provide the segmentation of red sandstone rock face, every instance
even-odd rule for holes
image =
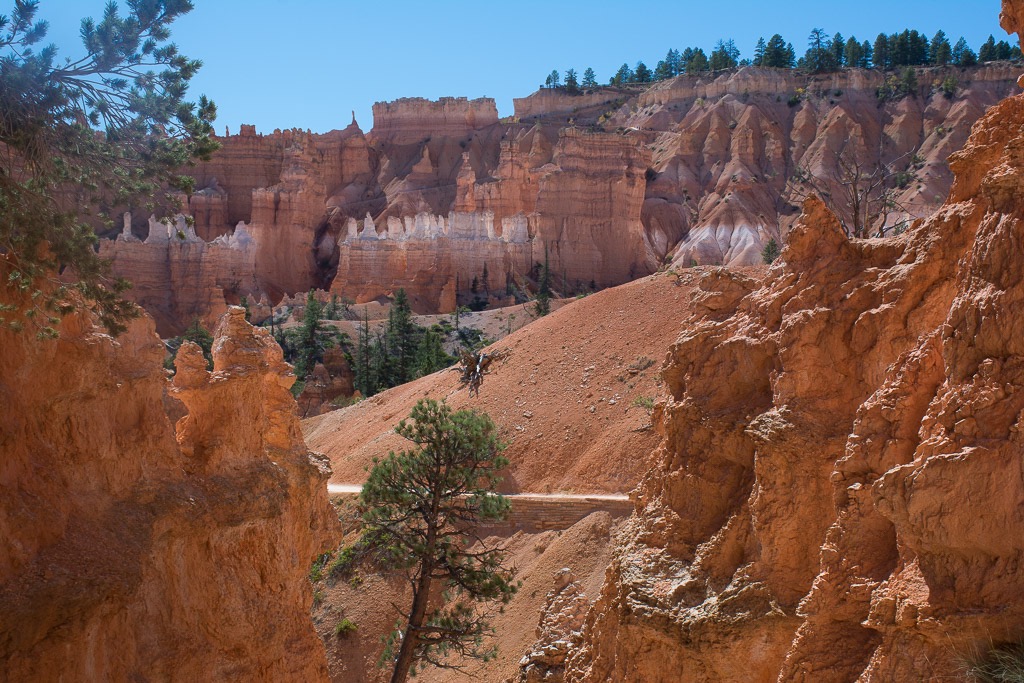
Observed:
[[[886,75],[859,70],[814,77],[778,70],[745,68],[713,78],[681,77],[653,85],[646,91],[605,88],[573,97],[547,90],[518,100],[512,121],[499,121],[493,100],[407,98],[374,106],[374,129],[365,136],[356,125],[320,136],[294,130],[258,136],[250,126],[221,140],[223,147],[213,160],[191,169],[201,189],[188,200],[199,237],[206,239],[230,233],[242,220],[256,244],[251,272],[242,273],[238,286],[205,278],[163,286],[170,259],[163,249],[112,249],[117,274],[146,283],[132,295],[157,317],[161,333],[187,326],[196,312],[209,323],[253,282],[250,298],[270,300],[320,287],[365,303],[405,287],[417,312],[448,311],[471,300],[470,286],[487,267],[489,294],[501,298],[513,286],[529,290],[547,249],[556,292],[566,295],[619,283],[652,272],[668,260],[676,264],[756,264],[768,238],[783,243],[796,218],[799,199],[787,184],[798,165],[824,178],[836,175],[838,151],[847,147],[867,168],[880,161],[915,174],[899,198],[908,211],[890,217],[887,224],[930,213],[942,202],[952,181],[945,158],[963,144],[971,124],[1012,87],[1013,69],[996,63],[970,70],[921,69],[917,96],[880,104],[876,92]],[[947,77],[957,78],[958,90],[948,99],[937,87]],[[177,301],[168,301],[167,289],[181,292]],[[204,270],[194,263],[177,270]]]
[[[316,364],[311,378],[307,379],[302,391],[296,400],[298,405],[299,414],[302,418],[313,417],[333,410],[336,406],[331,403],[337,399],[352,397],[355,393],[353,370],[346,359],[343,351],[339,348],[334,347],[324,351],[324,361]]]
[[[152,314],[158,333],[165,338],[180,334],[197,318],[211,327],[226,310],[229,304],[238,304],[244,295],[255,302],[263,290],[255,278],[257,251],[257,244],[243,224],[231,234],[225,234],[207,242],[197,236],[194,229],[181,220],[171,226],[152,219],[149,224],[149,234],[144,242],[133,236],[128,228],[114,240],[101,240],[99,256],[112,260],[114,276],[130,278],[132,285],[129,297]]]
[[[313,557],[336,542],[337,522],[325,493],[329,467],[309,453],[303,443],[288,386],[295,381],[270,335],[245,323],[240,309],[232,308],[216,330],[213,373],[208,373],[198,347],[187,343],[180,351],[173,393],[188,409],[174,430],[163,408],[168,381],[162,368],[164,349],[148,317],[133,322],[128,332],[115,339],[101,333],[84,313],[64,317],[58,339],[39,343],[31,333],[0,332],[0,396],[4,405],[0,505],[0,679],[9,681],[242,680],[327,680],[325,655],[308,616],[312,598],[306,576]]]
[[[1019,246],[1024,237],[1024,95],[999,102],[977,123],[965,149],[952,157],[956,180],[949,200],[932,218],[916,222],[906,236],[884,240],[848,241],[831,211],[810,199],[763,288],[727,271],[706,274],[695,314],[674,346],[664,376],[671,394],[655,413],[663,438],[655,466],[638,488],[637,507],[584,631],[585,647],[569,656],[566,681],[912,681],[959,679],[966,655],[1024,635],[1024,612],[1019,599],[1024,528],[1018,508],[1024,499],[1021,422],[1024,418],[1024,290]],[[1020,3],[1008,3],[1003,17],[1013,16]]]
[[[772,236],[781,244],[797,215],[789,208],[802,200],[787,183],[798,166],[827,181],[837,199],[842,195],[839,181],[847,179],[840,164],[853,159],[871,170],[879,163],[890,164],[894,171],[912,172],[915,177],[900,193],[899,202],[906,209],[889,216],[886,226],[932,213],[945,199],[952,178],[945,159],[964,144],[971,126],[989,105],[1008,95],[1014,71],[1005,65],[966,71],[955,69],[922,69],[917,76],[921,86],[917,95],[881,104],[876,93],[887,74],[874,71],[854,70],[808,78],[785,70],[747,68],[712,79],[682,77],[657,84],[638,98],[635,106],[621,108],[610,123],[643,129],[654,152],[653,168],[659,173],[648,185],[645,224],[649,233],[663,233],[665,241],[685,238],[673,254],[675,264],[757,263],[765,241]],[[936,87],[948,76],[958,80],[959,88],[951,99]],[[832,205],[847,225],[852,219],[845,205]]]

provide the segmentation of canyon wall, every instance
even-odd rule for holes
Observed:
[[[830,204],[850,234],[862,223],[865,236],[905,229],[914,218],[930,215],[945,199],[952,181],[946,158],[964,145],[971,126],[987,108],[1009,94],[1016,71],[1006,63],[969,69],[925,68],[915,71],[917,86],[905,97],[880,96],[879,89],[898,81],[900,75],[864,69],[812,76],[779,69],[746,68],[715,78],[678,78],[656,84],[610,117],[609,123],[643,130],[654,152],[654,176],[647,187],[643,218],[648,231],[669,244],[681,239],[672,253],[674,265],[756,263],[769,237],[781,245],[799,213],[798,206],[809,192],[791,182],[798,169],[812,175],[817,191],[831,195]],[[871,205],[869,219],[856,221],[850,188],[855,186]],[[893,206],[880,217],[882,192],[886,190]],[[871,190],[878,178],[885,182]]]
[[[308,616],[313,596],[306,576],[313,558],[338,542],[338,523],[325,491],[330,468],[304,446],[289,389],[294,379],[269,333],[248,326],[239,307],[224,314],[215,332],[212,373],[197,346],[187,342],[179,352],[173,386],[162,367],[165,350],[148,316],[136,320],[116,339],[104,334],[81,309],[62,318],[57,339],[38,341],[31,320],[21,319],[25,331],[0,330],[0,398],[4,407],[0,437],[0,602],[0,680],[327,681],[326,657]],[[26,305],[5,289],[5,303]],[[172,425],[167,414],[186,415]]]
[[[203,321],[210,327],[226,311],[229,304],[238,304],[243,296],[247,296],[254,301],[262,291],[256,277],[256,261],[258,245],[242,222],[231,234],[223,234],[208,242],[197,236],[195,229],[180,216],[175,223],[161,222],[151,217],[148,224],[148,235],[143,242],[131,232],[131,215],[125,214],[123,231],[115,240],[100,240],[100,257],[111,260],[115,276],[131,278],[130,298],[151,314],[161,335],[165,337],[181,334],[195,319]]]
[[[573,96],[547,89],[516,101],[515,116],[499,121],[493,100],[406,98],[374,106],[374,128],[365,135],[354,121],[345,129],[320,135],[292,129],[259,136],[250,125],[225,138],[213,159],[190,169],[198,188],[186,202],[198,237],[207,242],[231,234],[241,222],[255,243],[253,271],[240,288],[270,301],[318,287],[362,302],[389,296],[399,287],[406,288],[418,313],[442,312],[474,298],[469,289],[488,267],[488,298],[535,290],[539,264],[548,256],[555,291],[563,296],[621,283],[666,265],[757,264],[768,239],[783,244],[809,188],[793,184],[793,176],[805,171],[830,200],[847,232],[896,233],[942,204],[952,181],[946,158],[965,142],[971,124],[1013,87],[1015,69],[1005,62],[970,68],[919,68],[907,95],[885,94],[901,82],[899,73],[856,70],[824,75],[751,67],[700,76],[682,76],[645,87],[601,88]],[[165,249],[110,249],[116,274],[144,283],[132,295],[156,316],[161,335],[184,328],[196,314],[212,324],[224,301],[235,302],[239,288],[206,279],[196,286],[173,279],[184,293],[174,303],[157,294],[152,272],[167,272]],[[428,223],[491,225],[498,240],[449,236],[389,238],[393,219],[402,225]],[[845,188],[871,185],[880,173],[891,207],[881,215],[856,220]],[[380,239],[361,234],[352,242],[350,221],[372,225]],[[504,236],[506,226],[526,230],[526,242]],[[882,194],[880,188],[867,193],[876,210]],[[204,258],[197,248],[189,258]]]
[[[1015,95],[993,106],[975,126],[964,149],[951,157],[954,180],[947,202],[930,218],[915,221],[905,234],[888,239],[848,240],[837,217],[817,198],[808,199],[764,285],[722,268],[704,272],[692,315],[669,353],[664,375],[669,395],[654,414],[663,442],[636,493],[636,510],[619,542],[602,591],[566,668],[567,681],[907,681],[960,679],[970,658],[1002,643],[1019,643],[1024,632],[1024,610],[1019,599],[1024,529],[1019,507],[1024,497],[1024,360],[1024,263],[1019,259],[1024,230],[1024,96]],[[1005,2],[1004,26],[1018,32],[1021,2]]]

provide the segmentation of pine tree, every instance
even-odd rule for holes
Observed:
[[[777,259],[781,252],[781,250],[774,238],[770,238],[762,251],[762,259],[764,263],[770,265]]]
[[[978,60],[983,63],[996,60],[996,43],[993,35],[990,34],[987,40],[983,43],[978,52]]]
[[[763,37],[759,37],[754,52],[754,56],[752,62],[753,65],[758,67],[765,66],[765,55],[767,47],[766,41]]]
[[[416,350],[419,343],[418,327],[412,320],[412,312],[405,289],[398,289],[389,311],[387,327],[386,342],[389,360],[388,386],[395,386],[412,380]]]
[[[633,80],[633,70],[624,62],[616,73],[610,80],[610,85],[616,86],[632,82]]]
[[[791,68],[792,65],[789,53],[787,51],[787,45],[783,38],[780,34],[774,34],[767,43],[763,60],[763,66],[775,68]]]
[[[592,68],[588,67],[584,72],[581,84],[583,88],[594,88],[598,85],[595,72]]]
[[[787,42],[786,47],[786,68],[795,68],[796,62],[796,53],[794,48],[792,44]]]
[[[686,69],[686,74],[694,74],[704,72],[709,70],[709,62],[707,56],[701,48],[698,48],[694,50],[692,58],[687,62]]]
[[[944,66],[950,62],[952,58],[952,49],[948,39],[944,31],[940,30],[934,35],[930,45],[929,63],[940,66]]]
[[[171,23],[192,9],[190,2],[163,0],[131,3],[123,17],[115,3],[109,3],[101,21],[83,20],[80,33],[85,51],[73,61],[58,59],[55,45],[35,48],[47,35],[48,22],[36,20],[38,1],[17,0],[10,15],[4,17],[0,43],[0,245],[11,269],[1,286],[25,292],[26,315],[37,322],[37,335],[53,338],[59,317],[73,311],[66,290],[76,288],[104,326],[113,333],[123,331],[125,322],[139,313],[137,308],[119,297],[129,284],[110,278],[109,264],[97,256],[93,221],[112,225],[112,210],[135,207],[150,212],[172,212],[179,202],[170,190],[189,192],[194,182],[180,172],[193,159],[207,159],[219,146],[212,136],[216,107],[203,96],[197,102],[186,101],[186,92],[201,63],[183,56],[169,39]],[[62,271],[76,276],[75,284],[64,284],[50,274]],[[0,323],[20,328],[21,314],[11,321],[0,315]],[[54,285],[45,292],[37,288],[41,277]]]
[[[550,312],[550,306],[551,294],[549,281],[550,277],[548,248],[545,243],[545,258],[538,280],[538,292],[534,309],[538,317],[547,316]]]
[[[673,76],[671,68],[666,60],[660,60],[657,64],[654,73],[654,80],[658,81],[667,80]]]
[[[926,36],[915,30],[909,31],[908,43],[909,51],[908,60],[908,64],[914,66],[926,65],[929,61],[930,47],[929,41]]]
[[[450,366],[456,360],[443,349],[443,338],[439,328],[436,325],[422,333],[416,352],[414,377],[421,377],[432,373]]]
[[[951,55],[953,64],[958,66],[965,67],[974,66],[977,62],[977,56],[969,46],[965,38],[961,37],[952,49]]]
[[[886,70],[892,67],[889,45],[889,38],[885,33],[880,33],[876,38],[873,46],[872,55],[872,59],[874,67],[879,70]]]
[[[863,47],[861,43],[857,41],[855,37],[851,37],[847,41],[844,48],[844,62],[847,68],[861,68],[864,60]]]
[[[579,93],[579,85],[576,72],[571,68],[565,72],[565,84],[566,92],[571,95],[575,95]]]
[[[412,589],[412,604],[388,642],[382,660],[395,662],[391,683],[403,683],[421,663],[438,663],[450,650],[467,657],[488,658],[494,651],[483,648],[482,638],[492,631],[474,603],[494,601],[507,603],[515,593],[514,570],[505,566],[504,550],[472,536],[474,527],[483,521],[504,519],[510,508],[509,501],[495,492],[501,471],[509,462],[499,454],[503,447],[495,424],[485,415],[466,410],[454,411],[446,403],[424,398],[410,412],[412,423],[402,420],[394,431],[417,446],[376,460],[360,495],[363,527],[362,544],[371,550],[380,566],[406,574]]]
[[[323,323],[325,306],[314,295],[312,291],[308,293],[301,323],[295,328],[284,333],[282,346],[284,350],[286,359],[294,364],[296,376],[301,379],[311,374],[317,364],[323,360],[324,351],[338,345],[345,347],[348,342],[348,336]]]
[[[713,71],[728,69],[736,67],[738,63],[739,51],[736,47],[733,40],[724,41],[720,39],[716,44],[715,48],[711,54],[709,60],[709,68]]]
[[[322,360],[321,333],[321,319],[323,306],[310,290],[307,297],[302,321],[297,329],[296,344],[298,353],[295,365],[295,375],[301,379],[311,374],[317,361]]]
[[[841,33],[837,32],[833,37],[831,43],[832,58],[833,68],[841,69],[846,64],[845,57],[845,53],[846,41]]]
[[[872,67],[873,53],[873,46],[869,41],[865,40],[861,43],[862,55],[859,67],[867,69]]]
[[[816,74],[833,70],[835,66],[831,41],[823,29],[814,28],[808,38],[808,49],[804,57],[804,67]]]
[[[653,75],[649,68],[645,65],[643,61],[638,61],[635,69],[633,73],[633,82],[638,83],[650,83],[653,79]]]
[[[376,393],[377,382],[373,372],[372,353],[372,345],[367,310],[364,306],[364,317],[359,329],[357,343],[357,353],[355,367],[355,387],[365,398]]]

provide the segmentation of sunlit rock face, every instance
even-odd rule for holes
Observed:
[[[862,69],[812,76],[786,70],[743,68],[714,75],[676,77],[641,90],[599,88],[574,97],[550,88],[516,100],[514,116],[499,120],[493,99],[409,98],[375,104],[373,129],[365,135],[356,123],[323,135],[293,129],[258,135],[252,125],[219,139],[223,147],[211,159],[185,171],[195,176],[197,189],[185,202],[196,236],[206,243],[243,228],[255,244],[241,271],[193,248],[180,255],[152,247],[108,249],[117,274],[140,283],[130,295],[152,312],[162,334],[180,331],[197,316],[211,326],[227,304],[267,299],[268,304],[315,287],[360,301],[372,301],[405,287],[417,312],[442,312],[480,298],[499,301],[518,291],[533,291],[546,257],[556,293],[567,295],[618,284],[667,266],[759,264],[767,241],[785,244],[806,194],[790,181],[799,168],[814,176],[848,233],[858,224],[843,194],[850,173],[868,176],[884,165],[898,184],[893,209],[862,224],[867,235],[904,229],[942,204],[953,180],[946,159],[964,144],[972,124],[993,104],[1009,94],[1018,72],[1004,62],[972,68],[921,68],[916,71],[917,88],[905,98],[878,98],[889,74]]]
[[[337,520],[325,494],[329,467],[304,447],[289,388],[294,379],[270,335],[245,323],[241,308],[230,308],[215,331],[212,373],[197,346],[187,342],[179,352],[173,385],[162,368],[164,348],[149,317],[139,318],[116,340],[101,331],[84,312],[65,316],[53,341],[38,341],[26,320],[26,332],[0,331],[0,395],[4,405],[0,509],[0,679],[8,681],[247,680],[327,680],[326,657],[308,616],[312,598],[307,573],[313,558],[337,542]],[[167,414],[185,415],[173,426]]]
[[[847,240],[837,217],[817,198],[805,202],[781,258],[761,286],[727,270],[706,273],[696,311],[671,350],[664,375],[670,395],[655,413],[664,440],[637,494],[636,512],[620,542],[598,601],[584,625],[583,644],[566,662],[566,681],[909,681],[958,679],[968,658],[1002,642],[1019,642],[1024,623],[1019,594],[1024,532],[1019,506],[1024,497],[1024,435],[1024,262],[1019,251],[1024,229],[1024,96],[1014,94],[995,105],[975,124],[965,148],[952,156],[953,188],[935,215],[915,222],[904,236],[884,240]],[[1002,22],[1012,32],[1020,29],[1021,3],[1005,2]]]

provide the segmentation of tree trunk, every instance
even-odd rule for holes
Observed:
[[[419,642],[418,628],[422,626],[425,618],[430,597],[431,575],[430,567],[421,575],[416,588],[409,620],[405,630],[393,673],[389,683],[406,683],[413,660],[415,650]]]

